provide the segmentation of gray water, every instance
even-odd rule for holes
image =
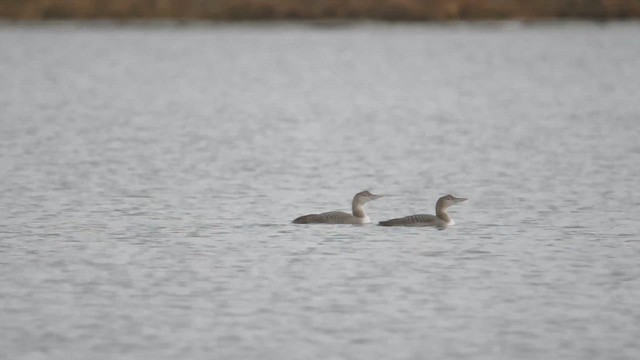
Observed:
[[[0,359],[640,359],[640,29],[639,23],[504,25],[404,25],[364,24],[340,27],[278,25],[160,26],[72,25],[1,25],[0,35]],[[337,225],[292,225],[292,218],[314,212],[349,209],[352,194],[365,189],[388,196],[366,205],[373,221],[417,213],[432,213],[437,197],[449,193],[471,199],[450,211],[457,224],[446,230]]]

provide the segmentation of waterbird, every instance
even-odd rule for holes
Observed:
[[[367,191],[356,193],[352,201],[352,214],[338,211],[327,212],[319,214],[312,214],[301,216],[292,221],[295,224],[310,224],[314,223],[331,224],[364,224],[372,222],[364,209],[364,204],[379,198],[383,197],[383,195],[375,195]]]
[[[456,224],[447,212],[447,208],[453,205],[466,201],[468,198],[457,198],[454,196],[449,194],[439,198],[436,204],[436,215],[422,214],[411,215],[400,218],[397,218],[379,222],[379,226],[404,226],[425,227],[429,226],[438,228],[440,231],[447,227]]]

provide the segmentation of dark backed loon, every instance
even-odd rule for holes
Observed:
[[[439,198],[436,204],[436,215],[423,214],[411,215],[405,217],[392,219],[379,222],[379,225],[384,226],[416,226],[414,227],[423,226],[431,226],[436,227],[441,230],[447,227],[456,224],[447,212],[447,208],[453,205],[466,201],[466,198],[457,198],[451,195],[446,195],[440,198]]]
[[[379,198],[383,197],[383,195],[376,195],[372,194],[368,191],[362,191],[355,195],[352,202],[352,214],[344,212],[337,211],[315,214],[304,215],[293,220],[293,224],[310,224],[314,223],[331,224],[364,224],[372,222],[364,210],[364,204]]]

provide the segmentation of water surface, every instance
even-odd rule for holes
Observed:
[[[640,25],[634,23],[586,24],[535,25],[361,25],[331,28],[283,25],[163,26],[1,25],[0,30],[0,313],[0,357],[10,359],[550,359],[636,359],[640,357],[640,199],[637,189],[640,173]],[[352,194],[365,189],[389,195],[366,206],[372,220],[431,212],[437,197],[449,193],[471,199],[451,211],[458,225],[445,231],[369,226],[295,226],[289,221],[305,213],[349,209]]]

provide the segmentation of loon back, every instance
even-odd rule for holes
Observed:
[[[407,226],[422,227],[431,226],[441,228],[445,227],[449,224],[444,221],[433,215],[423,214],[418,214],[379,222],[379,225],[384,226]]]
[[[305,215],[297,218],[292,222],[295,224],[311,224],[315,223],[326,224],[363,224],[371,222],[368,216],[364,218],[360,218],[344,212],[336,211],[317,214],[313,214]]]

